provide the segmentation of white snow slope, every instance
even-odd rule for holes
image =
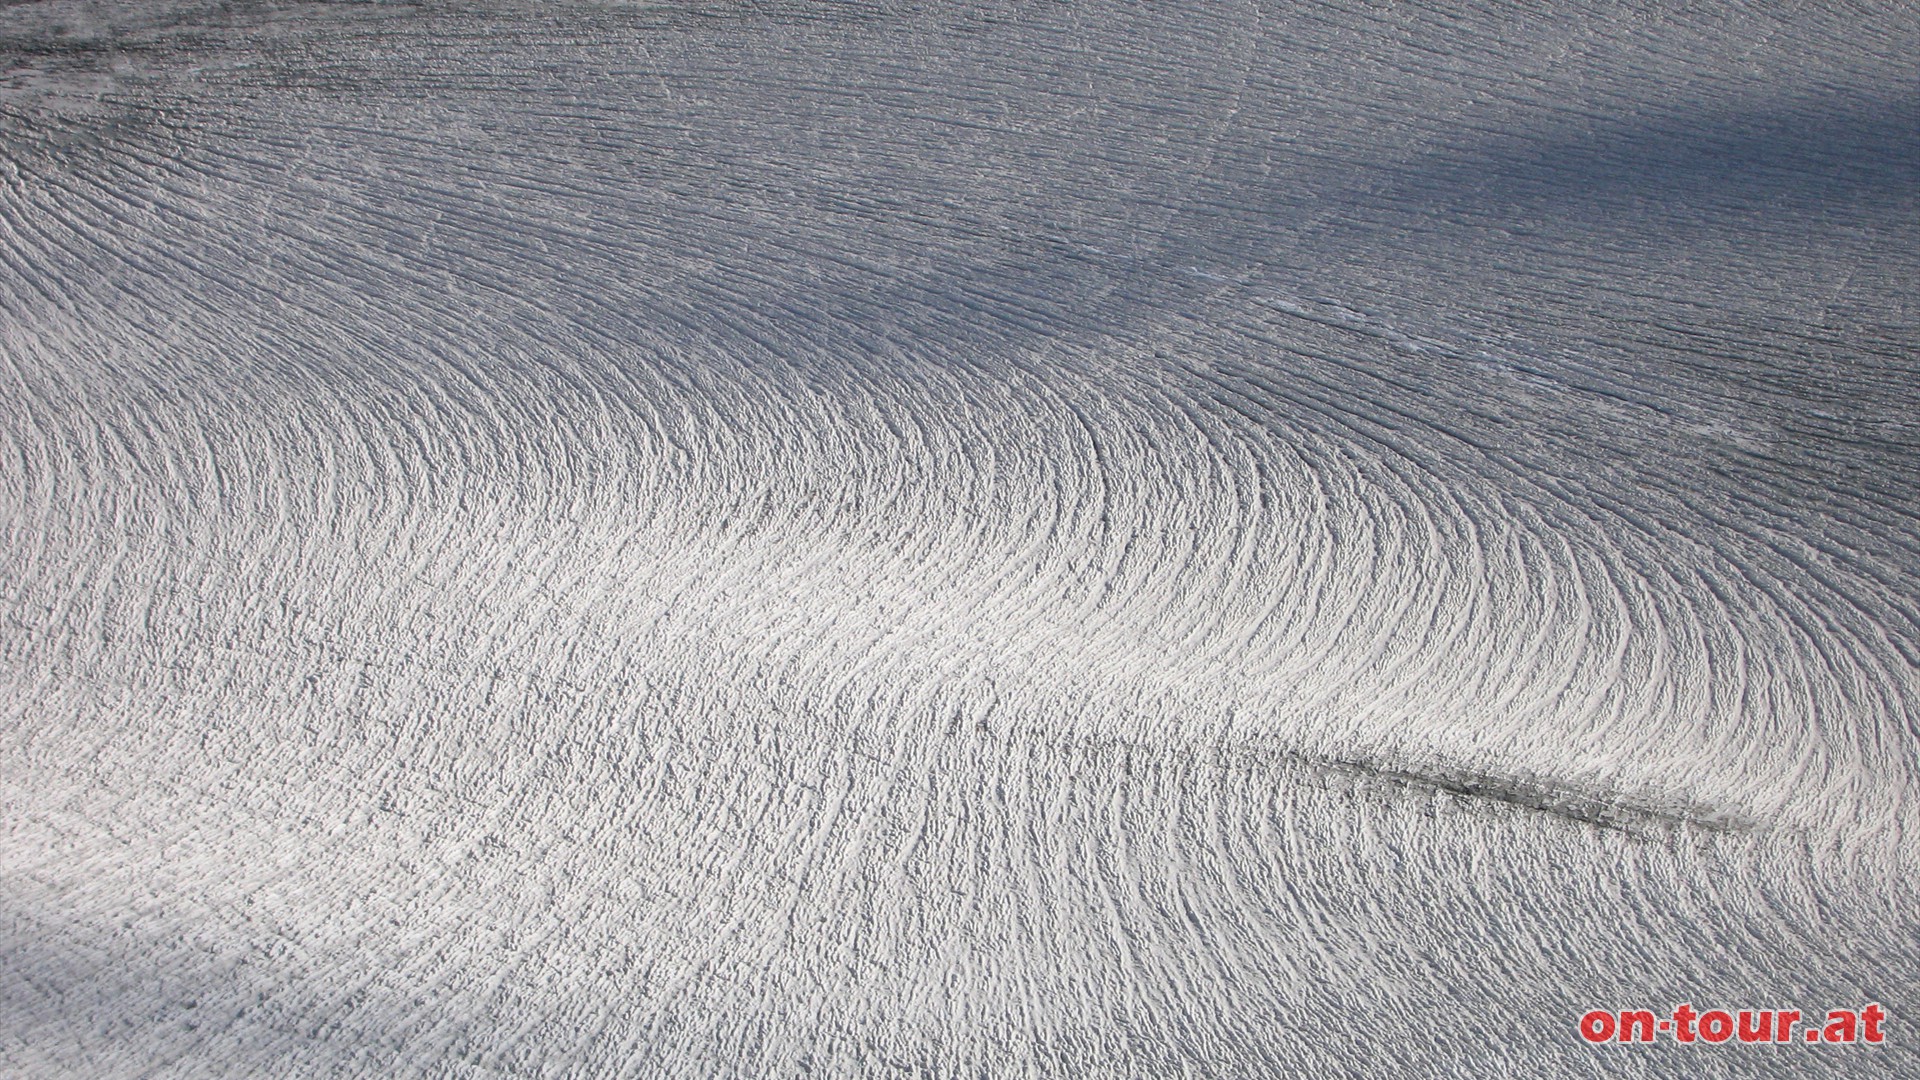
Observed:
[[[1852,1077],[1920,1074],[1920,11],[1898,4],[1448,10],[1263,4],[102,4],[61,0],[0,7],[0,1071],[16,1076]],[[1886,1006],[1883,1045],[1586,1045],[1581,1012]]]

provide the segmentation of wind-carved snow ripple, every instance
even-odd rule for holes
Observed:
[[[1657,305],[1582,319],[1578,274],[1549,329],[1456,316],[1501,276],[1424,284],[1325,295],[1351,267],[1206,259],[1284,221],[1254,222],[1286,100],[1257,59],[1302,35],[1223,6],[1193,14],[1225,40],[1153,18],[817,34],[804,13],[723,33],[646,12],[292,23],[285,42],[74,112],[10,98],[0,205],[5,544],[8,964],[22,978],[1,1057],[24,1069],[138,1075],[160,1060],[245,1071],[1179,1075],[1352,1071],[1369,1045],[1409,1062],[1510,1062],[1555,1075],[1588,1068],[1572,1019],[1592,1004],[1844,1004],[1911,993],[1915,698],[1913,431],[1857,402],[1899,396],[1913,346],[1727,316],[1667,334]],[[1801,350],[1843,355],[1829,401],[1791,382]],[[1699,376],[1689,347],[1736,352],[1752,380]],[[1633,285],[1660,250],[1627,248],[1596,264]],[[1850,1062],[1780,1054],[1781,1072]]]

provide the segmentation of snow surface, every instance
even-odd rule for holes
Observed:
[[[0,7],[0,1068],[20,1076],[1920,1076],[1920,226],[1920,13],[1908,5],[1513,10],[1224,4],[126,4],[57,0]],[[1574,1025],[1586,1008],[1672,1008],[1888,1007],[1882,1047],[1585,1046]]]

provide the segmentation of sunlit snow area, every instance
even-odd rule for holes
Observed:
[[[0,1075],[31,1077],[1920,1077],[1920,10],[1905,4],[1530,8],[1234,3],[13,3],[0,7]],[[1882,1044],[1585,1043],[1584,1011],[1886,1007]]]

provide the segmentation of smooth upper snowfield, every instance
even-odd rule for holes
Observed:
[[[0,1070],[18,1076],[1353,1077],[1920,1076],[1920,11],[1904,5],[1540,11],[1224,4],[112,4],[57,0],[0,7]],[[1853,1008],[1880,1001],[1892,1017],[1882,1046],[1586,1045],[1575,1024],[1587,1008]]]

